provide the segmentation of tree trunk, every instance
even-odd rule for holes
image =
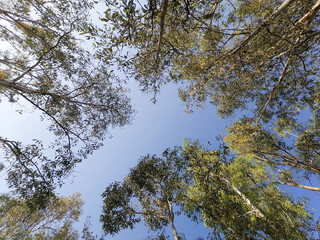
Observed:
[[[173,232],[174,240],[179,240],[177,231],[174,224],[174,215],[172,207],[172,203],[169,201],[167,201],[169,210],[169,219],[171,226]]]

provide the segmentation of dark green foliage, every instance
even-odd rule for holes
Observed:
[[[181,200],[185,191],[186,183],[187,178],[182,177],[185,171],[184,163],[181,158],[177,155],[179,149],[171,150],[167,149],[163,154],[164,159],[148,155],[142,158],[136,167],[132,169],[129,174],[122,183],[117,182],[110,185],[102,195],[104,199],[103,212],[101,219],[105,233],[110,234],[114,234],[118,232],[122,229],[133,228],[136,223],[140,222],[142,216],[146,225],[153,231],[160,232],[159,239],[162,239],[161,235],[166,226],[171,225],[175,239],[179,238],[174,225],[174,216],[180,213],[181,204]]]

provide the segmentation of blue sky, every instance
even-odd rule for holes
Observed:
[[[121,181],[125,175],[129,173],[129,169],[135,166],[139,158],[149,153],[154,154],[161,154],[165,148],[183,144],[184,139],[188,138],[192,140],[200,139],[205,145],[209,141],[214,144],[216,136],[222,133],[223,126],[225,122],[216,116],[215,109],[210,105],[203,109],[196,109],[193,114],[188,114],[184,112],[185,107],[178,97],[177,87],[173,85],[165,86],[158,97],[156,105],[150,102],[152,96],[143,94],[134,87],[135,84],[131,84],[131,91],[132,103],[137,112],[131,125],[115,129],[111,131],[113,138],[104,140],[104,146],[76,168],[74,174],[59,192],[63,195],[69,195],[75,192],[81,192],[83,200],[86,202],[84,208],[85,212],[84,215],[91,215],[91,220],[93,224],[93,230],[98,234],[101,230],[101,225],[99,222],[102,200],[100,196],[106,187],[113,181]],[[203,234],[204,227],[201,225],[192,224],[184,218],[177,218],[177,230],[186,233],[187,239],[195,239]],[[144,239],[147,235],[147,230],[140,226],[132,231],[124,231],[110,239]]]
[[[214,145],[216,136],[223,132],[223,127],[226,122],[217,117],[214,107],[210,105],[203,109],[195,109],[194,113],[188,114],[184,112],[185,107],[178,97],[177,86],[171,84],[163,88],[158,96],[156,104],[151,103],[152,96],[140,92],[135,83],[131,82],[129,86],[131,90],[129,94],[136,112],[135,117],[131,125],[109,130],[113,138],[106,138],[102,147],[77,166],[73,174],[67,179],[62,187],[58,192],[60,196],[68,196],[79,191],[85,203],[82,218],[77,228],[81,229],[86,216],[91,216],[92,229],[97,235],[102,235],[100,219],[102,200],[101,195],[106,187],[114,181],[120,181],[129,173],[129,169],[135,166],[140,157],[150,153],[159,155],[168,147],[172,147],[176,145],[182,145],[186,138],[193,140],[199,139],[205,146],[209,142]],[[40,120],[38,111],[34,112],[26,105],[19,106],[2,101],[0,108],[2,115],[0,122],[0,128],[2,136],[28,143],[33,139],[37,138],[49,143],[54,137],[47,131],[48,123]],[[177,219],[177,230],[186,234],[187,239],[195,239],[205,233],[202,225],[191,224],[187,219],[181,217]],[[106,237],[110,239],[144,239],[148,235],[147,230],[141,223],[138,228],[131,231],[124,231],[113,237]],[[2,171],[0,175],[0,192],[6,192],[5,181],[5,175]],[[18,113],[17,109],[24,109],[23,115]]]

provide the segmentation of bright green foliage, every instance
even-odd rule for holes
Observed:
[[[26,202],[15,199],[6,195],[2,195],[0,199],[0,239],[5,239],[20,240],[24,239],[29,240],[33,239],[34,240],[74,240],[78,239],[78,232],[72,228],[72,224],[77,221],[81,213],[82,201],[79,194],[75,194],[69,197],[59,197],[50,199],[46,207],[41,209],[35,210],[29,208]]]
[[[165,150],[163,159],[153,156],[145,156],[121,183],[112,183],[103,194],[104,200],[103,213],[101,219],[105,233],[114,234],[125,228],[133,228],[135,223],[141,220],[139,216],[143,216],[144,221],[151,231],[161,230],[168,225],[173,214],[170,209],[170,205],[178,209],[177,213],[182,213],[198,222],[202,222],[212,231],[213,239],[312,239],[312,235],[315,228],[312,217],[306,210],[306,203],[302,201],[296,201],[289,195],[279,190],[278,183],[269,179],[267,175],[272,173],[269,164],[243,157],[231,158],[219,151],[211,151],[203,149],[198,143],[187,143],[183,151],[177,147],[174,151]]]
[[[272,173],[268,164],[253,160],[249,158],[240,157],[228,159],[218,151],[210,151],[203,149],[197,144],[192,144],[188,143],[185,147],[184,156],[190,160],[190,173],[194,179],[194,184],[189,187],[188,196],[185,206],[191,216],[200,212],[204,223],[207,227],[212,229],[216,239],[222,238],[231,239],[312,239],[312,230],[316,230],[312,222],[312,217],[306,210],[305,202],[295,202],[291,196],[280,191],[276,182],[270,181],[266,176]]]
[[[253,125],[250,119],[245,118],[231,125],[231,126],[228,130],[228,134],[224,139],[232,150],[236,153],[242,156],[255,159],[269,164],[273,169],[277,170],[278,182],[284,184],[303,188],[316,191],[320,191],[320,187],[312,187],[299,184],[299,180],[300,176],[309,178],[314,175],[313,180],[316,185],[317,181],[320,171],[320,157],[319,153],[320,147],[319,143],[320,132],[312,127],[309,130],[307,127],[299,126],[300,132],[296,135],[289,138],[288,135],[282,135],[261,125]]]
[[[75,165],[101,146],[104,138],[110,127],[121,126],[129,122],[132,111],[128,98],[124,95],[125,89],[121,87],[117,78],[107,70],[108,66],[98,61],[96,55],[83,49],[77,36],[95,31],[88,18],[88,12],[93,6],[92,1],[74,0],[50,1],[36,0],[0,1],[0,36],[1,44],[0,55],[0,96],[2,101],[6,100],[17,105],[24,105],[41,113],[41,118],[51,122],[49,129],[55,136],[55,140],[48,146],[37,140],[32,143],[22,143],[0,136],[0,147],[7,161],[9,186],[17,191],[24,197],[49,195],[57,184],[62,184],[62,177],[69,174]],[[52,149],[49,157],[44,154],[44,149]]]
[[[103,228],[106,234],[116,234],[122,229],[128,228],[132,229],[136,223],[140,222],[142,217],[146,225],[150,230],[155,232],[160,231],[159,235],[157,239],[165,239],[163,232],[166,226],[170,224],[173,232],[174,239],[178,240],[178,234],[174,224],[174,219],[175,215],[180,213],[182,201],[181,200],[186,187],[186,179],[182,177],[185,170],[184,164],[177,154],[178,148],[172,151],[168,149],[163,154],[163,159],[155,156],[146,156],[141,159],[136,167],[132,169],[123,182],[115,182],[108,186],[102,196],[104,197],[103,213],[100,220],[103,224]]]

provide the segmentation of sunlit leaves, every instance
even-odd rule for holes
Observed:
[[[26,202],[15,199],[9,196],[3,195],[0,198],[1,205],[0,208],[0,238],[5,239],[78,239],[78,233],[72,228],[72,224],[77,221],[81,213],[82,201],[79,194],[75,194],[69,197],[50,198],[46,207],[39,209],[31,209]]]

